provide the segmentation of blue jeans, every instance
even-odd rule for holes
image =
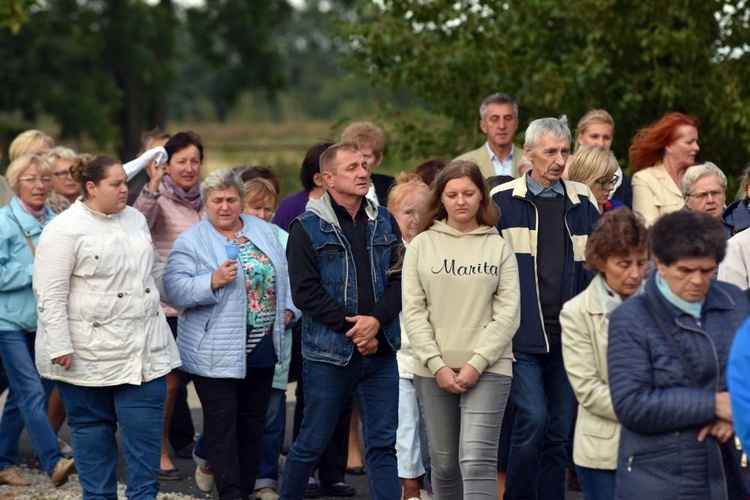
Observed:
[[[354,394],[363,427],[366,466],[370,496],[374,500],[391,500],[400,498],[400,483],[398,478],[395,445],[398,420],[398,375],[395,353],[386,353],[363,356],[355,352],[346,367],[305,359],[303,364],[305,400],[303,423],[298,437],[287,456],[282,483],[281,498],[285,500],[297,500],[303,498],[306,485],[316,463],[326,446],[347,400]]]
[[[576,471],[585,500],[615,500],[616,470],[608,470],[587,468],[576,465]]]
[[[561,344],[550,345],[550,352],[545,354],[514,353],[517,361],[513,367],[513,380],[510,393],[510,399],[516,410],[512,434],[505,495],[506,500],[528,499],[565,500],[565,474],[568,461],[572,413],[576,404],[575,396],[569,383],[563,363]]]
[[[127,477],[126,496],[130,499],[155,499],[159,489],[159,473],[163,419],[163,410],[166,393],[165,376],[139,385],[125,384],[107,387],[87,387],[58,382],[58,388],[67,412],[76,464],[84,500],[95,499],[117,499],[116,465],[118,457],[116,435],[119,422],[123,455],[125,461]]]
[[[262,440],[261,459],[255,484],[255,489],[267,488],[278,489],[278,465],[284,438],[286,414],[286,402],[285,391],[278,389],[272,389],[266,416],[265,428]]]
[[[35,334],[12,331],[0,332],[0,352],[9,383],[9,392],[0,422],[0,470],[16,463],[18,459],[18,447],[20,435],[25,425],[27,429],[43,469],[51,476],[58,461],[62,458],[56,436],[47,419],[47,394],[34,363],[34,348]]]

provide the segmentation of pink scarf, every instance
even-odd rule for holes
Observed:
[[[203,203],[200,197],[200,182],[196,183],[190,190],[186,191],[173,180],[168,174],[164,174],[162,181],[165,188],[170,194],[174,198],[183,202],[192,207],[196,212],[200,212],[203,207]]]
[[[44,204],[41,210],[37,211],[35,210],[19,198],[18,199],[19,203],[23,210],[34,217],[40,224],[44,225],[47,219],[46,204]]]

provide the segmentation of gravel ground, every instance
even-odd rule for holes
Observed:
[[[0,500],[79,500],[83,497],[77,475],[72,475],[68,483],[56,489],[47,475],[38,469],[30,469],[23,466],[19,468],[22,474],[30,480],[32,484],[27,487],[13,487],[5,485],[0,485]],[[175,493],[160,493],[157,498],[161,500],[186,500],[197,498],[190,495]],[[125,484],[118,484],[118,499],[125,499]]]

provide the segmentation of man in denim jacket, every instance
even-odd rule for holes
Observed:
[[[281,499],[301,499],[314,466],[326,445],[342,410],[353,394],[362,418],[366,444],[365,459],[369,480],[371,498],[392,500],[400,496],[395,449],[398,409],[398,375],[395,353],[400,347],[398,316],[401,306],[401,273],[395,269],[400,257],[401,236],[395,221],[385,209],[377,207],[365,197],[369,188],[369,176],[366,162],[354,143],[342,143],[330,147],[320,158],[321,170],[328,194],[307,205],[307,210],[291,224],[287,251],[293,300],[303,313],[302,344],[305,391],[304,421],[298,437],[287,457],[282,484]]]

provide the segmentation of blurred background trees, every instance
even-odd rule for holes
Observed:
[[[411,114],[398,114],[401,141],[419,145],[418,151],[441,151],[450,156],[480,144],[478,105],[483,97],[494,91],[507,91],[520,102],[521,132],[533,118],[567,114],[572,127],[589,108],[606,108],[617,122],[613,150],[627,165],[627,151],[634,131],[672,109],[698,116],[702,124],[700,158],[713,160],[728,173],[737,173],[747,162],[750,143],[750,5],[746,0],[684,0],[668,2],[657,0],[577,0],[569,3],[550,0],[463,1],[447,0],[383,0],[358,4],[354,22],[340,23],[340,32],[349,42],[345,56],[351,70],[390,90],[404,89],[435,116],[440,127],[416,126]]]

